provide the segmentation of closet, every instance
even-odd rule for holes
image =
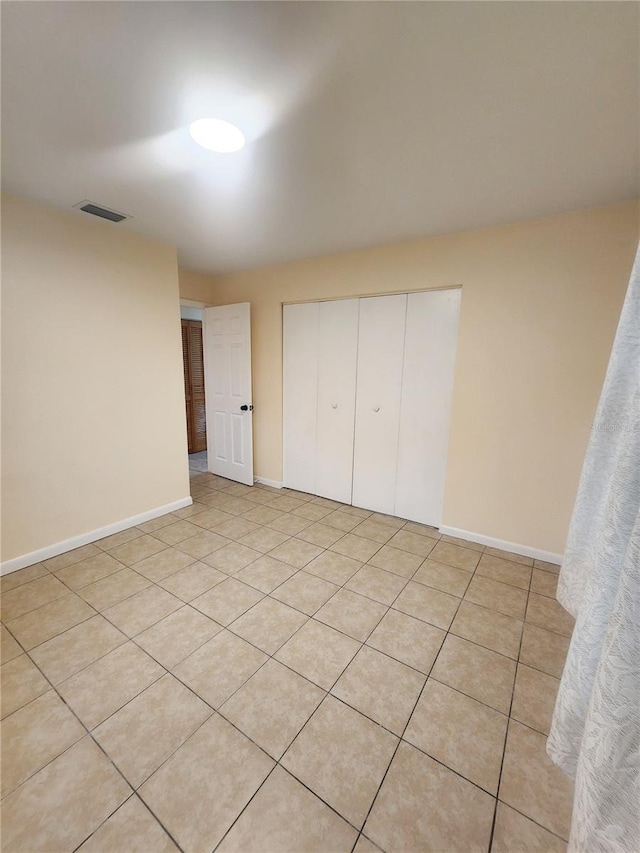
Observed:
[[[441,519],[461,289],[452,289],[397,295],[285,305],[283,319],[284,373],[284,486],[435,526]]]
[[[183,368],[188,442],[188,453],[200,452],[207,449],[206,432],[205,389],[203,355],[202,321],[181,319],[182,333]]]

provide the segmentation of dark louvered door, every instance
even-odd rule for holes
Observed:
[[[182,336],[186,413],[189,453],[199,452],[206,449],[205,395],[202,334],[202,323],[198,321],[182,320]]]

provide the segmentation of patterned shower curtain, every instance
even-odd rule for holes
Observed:
[[[558,587],[558,600],[575,617],[576,621],[555,708],[547,750],[554,762],[575,779],[575,795],[569,850],[575,853],[638,853],[640,849],[640,250],[639,246],[583,468]]]

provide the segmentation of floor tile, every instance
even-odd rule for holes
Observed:
[[[265,525],[270,528],[292,536],[307,528],[312,522],[311,520],[290,514],[279,514],[277,518]]]
[[[369,513],[368,518],[372,521],[383,524],[397,531],[405,527],[406,521],[395,516],[377,512]]]
[[[330,695],[324,701],[284,755],[281,764],[340,814],[356,827],[362,826],[375,795],[390,762],[398,741],[395,736]]]
[[[240,571],[236,573],[235,578],[265,593],[269,593],[296,573],[297,569],[273,558],[268,555],[264,555]]]
[[[42,563],[38,563],[31,566],[3,575],[0,579],[0,591],[2,595],[17,587],[29,582],[48,575],[49,573]]]
[[[232,575],[255,561],[261,556],[261,552],[239,542],[230,542],[202,559],[205,563],[223,572],[228,575]]]
[[[539,569],[557,574],[559,574],[560,570],[560,565],[539,560],[533,560],[534,567]]]
[[[474,571],[480,559],[481,555],[478,551],[444,542],[438,542],[430,555],[431,559],[451,566],[469,571]]]
[[[251,533],[259,532],[262,527],[244,517],[235,516],[231,520],[223,522],[214,529],[216,533],[230,540],[237,541]],[[248,509],[253,508],[249,504]]]
[[[257,590],[233,578],[228,578],[191,602],[192,606],[220,624],[226,626],[236,619],[263,598],[263,594]]]
[[[216,532],[207,530],[203,531],[178,543],[179,550],[191,556],[195,559],[200,560],[223,547],[229,543],[228,539]]]
[[[5,718],[50,689],[50,685],[26,654],[23,654],[0,666],[0,695],[1,717]]]
[[[332,551],[327,550],[314,559],[305,567],[305,571],[337,585],[343,585],[364,565],[359,561]]]
[[[350,532],[361,523],[359,518],[340,510],[334,510],[327,515],[322,519],[322,523],[328,526],[330,526],[345,533]]]
[[[131,527],[101,539],[96,542],[97,547],[105,551],[118,546],[141,536],[143,532],[149,532],[151,531],[141,529],[143,527]]]
[[[199,527],[187,520],[179,520],[154,531],[153,536],[168,545],[174,545],[200,532]]]
[[[510,721],[499,794],[499,799],[506,803],[563,839],[568,839],[571,819],[573,792],[573,785],[567,776],[551,761],[546,752],[546,736],[513,720]]]
[[[95,615],[95,610],[81,598],[74,594],[70,593],[7,623],[13,634],[26,650],[30,649]]]
[[[331,550],[348,557],[364,562],[370,559],[381,547],[380,543],[349,533],[344,536],[331,546]]]
[[[569,637],[572,633],[574,621],[571,615],[554,599],[541,595],[532,592],[529,597],[525,621],[538,627]]]
[[[276,659],[280,661],[322,688],[329,690],[360,647],[360,643],[329,627],[310,619],[276,654]]]
[[[51,572],[55,572],[61,569],[86,559],[92,556],[100,554],[100,549],[92,543],[64,553],[52,558],[43,561],[43,565]]]
[[[523,622],[514,618],[471,603],[463,600],[454,619],[450,629],[452,633],[517,660],[523,626]]]
[[[214,507],[209,507],[189,517],[189,521],[193,524],[208,530],[212,530],[217,526],[223,522],[232,520],[232,515]],[[256,521],[258,519],[249,519]]]
[[[265,598],[229,625],[230,630],[271,656],[306,622],[308,617],[297,610],[271,598]]]
[[[152,533],[165,527],[182,517],[175,513],[165,513],[165,514],[149,520],[137,526],[138,530],[144,533]]]
[[[287,541],[289,537],[285,534],[267,527],[259,527],[258,529],[244,536],[240,539],[240,543],[249,547],[254,550],[264,554]]]
[[[387,607],[377,602],[359,595],[346,589],[339,589],[337,593],[314,615],[317,620],[336,629],[361,642],[366,639],[385,614]]]
[[[128,568],[122,568],[122,570],[114,573],[103,579],[80,589],[78,593],[85,601],[97,610],[102,611],[141,591],[150,585],[151,581]]]
[[[503,803],[498,803],[491,853],[566,853],[567,843]]]
[[[448,630],[460,604],[460,600],[456,597],[413,581],[409,581],[394,603],[393,608],[418,618],[444,630]]]
[[[222,630],[222,626],[191,607],[186,606],[177,610],[136,636],[135,642],[164,667],[171,669]]]
[[[507,728],[508,717],[465,695],[430,678],[427,683],[409,723],[404,739],[493,795],[497,793]]]
[[[561,678],[569,645],[569,638],[530,624],[525,624],[522,639],[522,646],[520,654],[520,662],[557,678]]]
[[[135,789],[156,770],[212,713],[206,704],[170,674],[166,674],[110,717],[93,731],[93,736],[118,767]]]
[[[41,770],[9,795],[3,802],[3,850],[7,853],[20,853],[34,851],[73,850],[99,826],[131,793],[130,788],[100,749],[89,737],[85,737]]]
[[[493,580],[515,586],[525,590],[529,589],[532,571],[531,567],[509,561],[487,554],[483,554],[479,562],[476,573],[481,576],[487,577]]]
[[[379,650],[425,674],[429,673],[445,637],[444,631],[406,614],[390,609],[367,640],[367,645]]]
[[[124,643],[127,639],[120,631],[99,614],[88,620],[49,640],[29,652],[36,664],[54,685],[61,682]]]
[[[227,630],[219,633],[174,668],[174,674],[213,707],[218,708],[259,669],[267,659],[267,655]]]
[[[356,535],[362,537],[384,544],[389,541],[396,531],[394,527],[390,527],[388,524],[369,518],[361,522],[352,532]]]
[[[272,769],[274,763],[269,757],[216,713],[191,736],[151,778],[140,789],[141,796],[184,851],[209,851],[213,850]]]
[[[472,577],[470,572],[431,560],[427,559],[413,576],[413,580],[428,586],[461,598],[464,594]]]
[[[516,669],[516,664],[512,659],[451,634],[445,640],[431,673],[432,677],[508,715],[510,708]]]
[[[472,579],[465,594],[465,600],[518,619],[524,619],[527,603],[528,593],[524,590],[476,574]]]
[[[128,642],[109,653],[80,672],[59,684],[57,689],[64,700],[88,729],[92,729],[102,722],[163,675],[164,669],[133,643]]]
[[[534,568],[531,583],[531,592],[550,597],[555,599],[557,593],[558,575],[553,573]]]
[[[270,556],[294,567],[300,569],[321,553],[321,549],[314,545],[302,541],[298,539],[289,539],[288,541],[278,546],[270,552]]]
[[[390,657],[364,645],[331,690],[335,696],[399,736],[402,734],[417,701],[425,681],[425,676]]]
[[[183,606],[183,601],[157,586],[152,586],[132,597],[104,611],[104,616],[128,636],[133,637],[173,612]]]
[[[24,584],[2,594],[0,607],[1,607],[2,620],[6,623],[61,597],[68,594],[68,588],[52,575],[48,575]]]
[[[321,522],[316,522],[303,530],[296,536],[300,539],[323,548],[329,547],[345,535],[344,532]]]
[[[424,558],[430,555],[434,548],[438,543],[434,539],[402,530],[400,530],[389,540],[388,545],[393,548],[405,551],[414,555]]]
[[[423,535],[438,540],[442,538],[437,528],[431,526],[413,522],[407,522],[402,529],[406,532]]]
[[[53,690],[49,690],[5,719],[2,724],[2,754],[1,797],[5,796],[84,736],[86,731]]]
[[[312,615],[329,600],[340,587],[321,578],[303,571],[299,571],[270,594],[275,598],[308,615]]]
[[[118,851],[125,851],[132,853],[177,853],[178,849],[159,823],[139,798],[134,795],[115,811],[78,849],[78,853],[108,853]]]
[[[549,734],[553,712],[559,685],[558,679],[520,663],[518,669],[516,678],[511,716],[515,719],[532,728],[547,735]]]
[[[156,583],[165,578],[194,563],[196,559],[174,548],[165,548],[165,550],[146,558],[135,564],[135,571],[152,581]]]
[[[0,627],[0,662],[3,664],[17,657],[23,653],[23,649],[3,624]]]
[[[78,590],[123,569],[123,563],[108,553],[98,552],[98,554],[55,572],[55,576],[61,580],[66,586],[73,590]]]
[[[270,507],[264,506],[254,506],[254,508],[244,514],[243,517],[260,525],[265,525],[281,517],[284,514]]]
[[[494,811],[494,800],[490,795],[410,745],[401,742],[364,828],[364,833],[384,850],[418,851],[479,853],[488,849]]]
[[[381,849],[362,834],[361,833],[353,850],[353,853],[382,853]]]
[[[442,535],[439,540],[444,543],[448,543],[480,552],[485,552],[485,546],[474,542],[457,537],[446,535]]]
[[[412,578],[418,568],[424,561],[423,557],[385,544],[369,561],[369,564],[406,578]]]
[[[312,522],[316,522],[322,519],[331,513],[331,509],[312,503],[301,503],[300,506],[295,508],[292,514],[300,517]]]
[[[271,850],[280,853],[299,853],[304,850],[310,853],[350,853],[357,835],[354,829],[281,767],[277,766],[218,848],[218,853],[264,853]]]
[[[224,580],[227,575],[201,562],[196,562],[159,581],[160,586],[183,601],[188,602],[202,594]]]
[[[143,534],[142,536],[110,550],[110,554],[121,562],[128,566],[133,565],[165,549],[167,544],[148,534]]]
[[[274,758],[279,759],[325,696],[325,692],[301,676],[274,660],[269,660],[220,708],[220,713]]]
[[[494,556],[530,567],[534,565],[534,559],[520,555],[513,552],[509,552],[487,546],[485,550],[486,554]]]
[[[252,502],[241,498],[235,498],[232,496],[228,496],[224,503],[219,505],[223,510],[238,517],[251,510],[256,505]],[[237,519],[241,521],[247,519]],[[269,505],[273,504],[270,500]],[[225,489],[225,494],[228,494]]]
[[[379,602],[388,605],[392,603],[405,586],[407,582],[405,578],[370,565],[365,565],[347,582],[346,588]]]

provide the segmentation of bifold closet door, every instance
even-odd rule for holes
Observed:
[[[353,475],[353,505],[393,515],[395,502],[405,327],[407,295],[364,298],[360,300],[355,433]]]
[[[407,301],[407,316],[405,338],[396,486],[395,515],[422,523],[437,526],[441,523],[450,422],[459,311],[461,295],[460,288],[409,294]]]
[[[284,436],[283,481],[285,486],[302,492],[315,493],[318,379],[319,325],[319,303],[285,305],[283,309],[283,430]]]
[[[317,423],[316,460],[316,481],[315,494],[345,503],[351,503],[352,493],[352,480],[358,332],[359,299],[321,302],[319,306],[319,329]]]

